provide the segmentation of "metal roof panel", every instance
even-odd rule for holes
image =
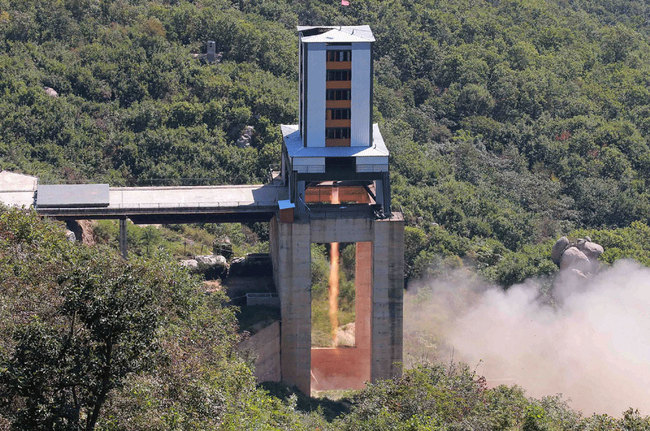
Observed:
[[[109,184],[75,184],[73,185],[38,185],[36,200],[36,206],[44,208],[51,207],[66,208],[89,207],[105,207],[109,205]]]
[[[323,29],[324,31],[318,34],[302,37],[300,41],[307,43],[343,43],[366,42],[374,42],[375,39],[369,25],[362,25],[360,26],[298,26],[297,29],[300,32],[316,29]]]
[[[289,156],[292,157],[368,157],[389,156],[389,152],[385,145],[377,124],[373,124],[373,145],[366,147],[362,146],[340,147],[304,147],[301,139],[298,125],[282,125],[281,128]]]

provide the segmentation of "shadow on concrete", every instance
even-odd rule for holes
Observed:
[[[253,200],[255,201],[250,205],[264,206],[273,205],[277,205],[278,200],[288,199],[288,188],[277,184],[265,184],[257,188],[252,190]]]

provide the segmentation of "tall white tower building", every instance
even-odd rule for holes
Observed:
[[[388,152],[376,124],[372,123],[373,62],[372,45],[375,39],[369,26],[298,26],[300,69],[299,90],[300,100],[298,125],[282,125],[284,139],[283,156],[283,172],[289,181],[291,201],[297,205],[308,203],[309,188],[327,182],[367,188],[371,197],[370,201],[380,213],[390,215],[390,197],[388,171]]]

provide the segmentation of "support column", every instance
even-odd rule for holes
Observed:
[[[372,360],[371,373],[372,381],[390,378],[401,374],[402,351],[403,345],[403,300],[404,278],[404,224],[402,215],[395,212],[391,218],[375,221],[374,228],[373,255],[373,287],[372,310]]]
[[[274,269],[274,278],[281,302],[281,359],[282,381],[297,387],[306,394],[310,394],[311,346],[311,268],[310,227],[308,223],[282,223],[275,216],[270,222],[270,247]]]
[[[391,216],[391,202],[390,181],[389,172],[383,172],[382,175],[382,181],[383,203],[383,209],[386,216]]]
[[[126,259],[128,258],[127,239],[127,218],[119,218],[119,242],[120,252],[123,258]]]

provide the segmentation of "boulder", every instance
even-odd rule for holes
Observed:
[[[180,261],[181,266],[187,267],[188,268],[192,270],[194,270],[198,269],[198,264],[197,260],[193,259],[187,259],[189,260],[184,260]]]
[[[44,88],[46,95],[47,95],[51,97],[58,97],[58,92],[52,88],[50,87],[46,87]]]
[[[249,125],[245,127],[240,137],[236,142],[237,146],[238,146],[242,148],[249,146],[250,146],[251,141],[254,133],[254,127]]]
[[[595,263],[596,263],[601,254],[605,251],[602,246],[596,243],[586,240],[578,243],[577,248],[586,255],[588,259]]]
[[[219,278],[225,276],[228,272],[229,268],[228,263],[225,257],[221,255],[203,255],[201,256],[196,256],[195,259],[197,262],[198,270],[205,274],[206,279],[210,279]]]
[[[560,266],[561,270],[575,269],[584,272],[590,272],[592,268],[592,264],[586,255],[576,247],[572,246],[565,250],[561,257]]]
[[[212,266],[217,264],[218,260],[216,255],[199,255],[201,256],[196,256],[195,259],[199,265],[204,266]]]
[[[551,253],[551,257],[553,262],[559,265],[562,257],[562,255],[565,250],[569,245],[569,241],[567,237],[563,236],[553,245]]]
[[[67,231],[66,229],[66,239],[71,242],[75,242],[76,240],[76,236],[74,232],[68,229]]]

